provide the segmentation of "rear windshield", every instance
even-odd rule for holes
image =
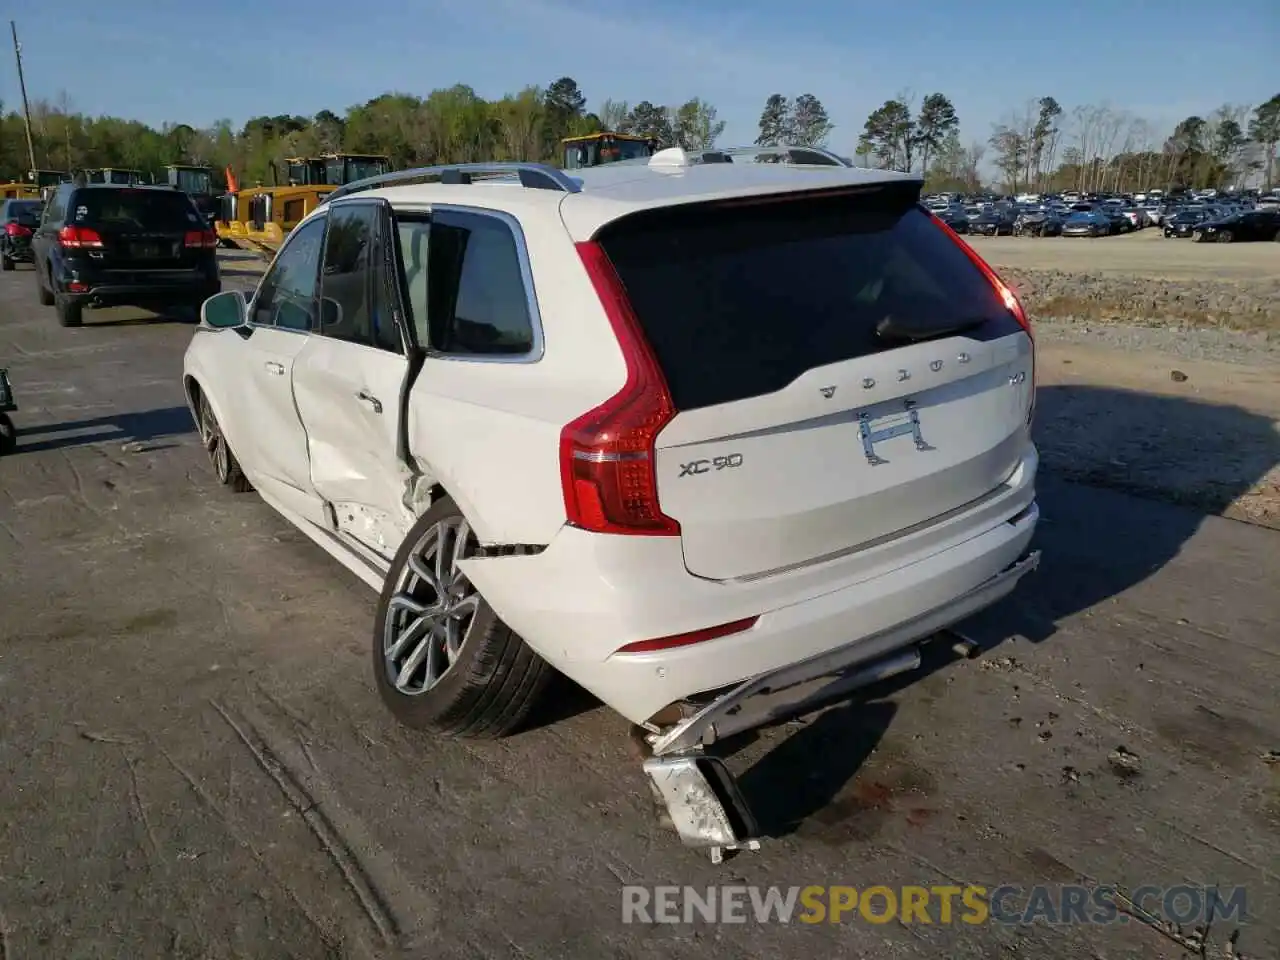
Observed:
[[[598,237],[625,286],[632,305],[664,371],[677,408],[692,409],[778,391],[809,370],[903,345],[877,332],[888,318],[918,334],[937,329],[939,337],[964,326],[967,336],[988,340],[1020,329],[987,280],[967,256],[914,202],[914,192],[881,191],[870,194],[811,197],[775,202],[726,205],[693,205],[635,215],[607,227]]]
[[[37,201],[12,201],[8,204],[7,211],[8,218],[22,224],[31,225],[38,223],[43,205]]]
[[[175,190],[155,189],[105,189],[78,190],[72,202],[68,220],[78,223],[94,224],[128,230],[186,230],[200,228],[200,218],[185,194]]]

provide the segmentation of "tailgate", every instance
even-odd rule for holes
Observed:
[[[74,223],[95,230],[102,242],[100,256],[95,256],[107,270],[170,271],[177,269],[194,269],[201,263],[205,242],[202,232],[207,226],[186,196],[175,190],[138,188],[104,187],[83,191],[78,195]]]
[[[1033,347],[1017,313],[979,266],[899,185],[878,192],[806,198],[765,204],[702,205],[609,227],[601,237],[667,380],[677,414],[656,439],[657,483],[662,512],[679,522],[687,568],[697,575],[718,579],[749,576],[823,559],[907,532],[993,491],[1013,472],[1029,442]]]

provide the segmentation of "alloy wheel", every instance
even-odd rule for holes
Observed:
[[[385,675],[398,692],[407,696],[420,696],[436,686],[456,663],[473,626],[480,603],[479,594],[459,566],[474,547],[474,539],[465,518],[451,517],[432,525],[413,547],[398,577],[383,628],[383,655]]]
[[[207,398],[202,396],[200,406],[199,430],[202,444],[209,456],[218,480],[223,483],[228,482],[231,473],[230,452],[229,448]]]

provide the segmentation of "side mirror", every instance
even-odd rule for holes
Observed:
[[[243,293],[238,290],[220,292],[203,303],[200,310],[201,323],[215,329],[226,329],[239,327],[245,324],[247,315],[247,307]]]

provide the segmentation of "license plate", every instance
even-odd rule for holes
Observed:
[[[132,245],[132,253],[135,258],[142,259],[155,259],[163,256],[163,249],[160,244],[150,243],[141,243]]]

